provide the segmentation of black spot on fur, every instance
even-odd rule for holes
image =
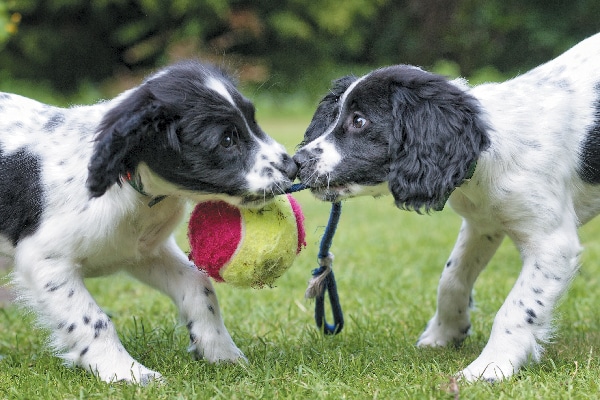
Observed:
[[[87,347],[83,349],[80,354],[80,357],[85,355],[88,352],[89,348],[90,347]]]
[[[96,321],[94,325],[94,338],[98,338],[101,332],[101,331],[106,330],[108,327],[108,322],[104,320],[100,319]]]
[[[67,282],[66,281],[59,284],[55,284],[54,282],[49,282],[44,286],[47,291],[50,292],[54,292],[61,288],[61,287],[65,286]]]
[[[51,132],[61,125],[65,122],[65,118],[63,114],[61,113],[56,113],[43,125],[42,129],[47,132]]]
[[[471,328],[471,325],[470,324],[464,328],[460,331],[461,334],[466,335],[468,334]]]
[[[204,288],[204,293],[207,297],[212,295],[213,293],[213,291],[207,287]]]
[[[215,313],[214,307],[212,305],[208,305],[208,309],[210,313],[214,315]]]
[[[76,324],[72,323],[74,324],[69,325],[68,329],[67,327],[67,332],[70,333],[72,333],[76,328]]]
[[[535,312],[531,309],[527,309],[526,312],[527,316],[526,319],[527,323],[532,324],[534,323],[535,318],[537,318],[537,316]]]
[[[41,181],[41,163],[38,157],[24,149],[8,154],[0,150],[0,197],[0,233],[8,237],[15,246],[23,238],[33,233],[38,228],[43,210],[43,191]]]
[[[83,319],[84,324],[87,325],[90,323],[90,318],[88,316],[84,316]]]

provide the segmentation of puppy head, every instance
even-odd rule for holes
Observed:
[[[482,121],[477,100],[444,78],[410,66],[401,65],[379,69],[358,79],[344,78],[336,82],[332,91],[321,102],[306,132],[304,140],[294,158],[299,167],[299,179],[312,188],[313,193],[322,200],[335,201],[348,197],[366,194],[377,195],[391,191],[398,207],[411,210],[436,210],[442,208],[449,193],[463,182],[470,168],[489,143],[486,124]]]
[[[282,192],[291,185],[297,170],[295,164],[284,148],[264,133],[255,121],[253,105],[238,92],[230,78],[221,70],[189,60],[167,68],[150,77],[142,85],[123,94],[113,101],[116,105],[105,115],[99,127],[93,155],[89,167],[87,186],[93,198],[101,196],[127,173],[139,172],[146,192],[152,196],[169,195],[181,195],[197,201],[209,198],[221,198],[237,205],[249,205],[263,202]]]

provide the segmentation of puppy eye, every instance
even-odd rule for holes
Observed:
[[[352,127],[356,129],[360,129],[364,128],[367,123],[367,119],[358,114],[355,114],[352,121]]]
[[[221,140],[220,145],[225,148],[230,148],[238,144],[239,138],[237,128],[233,127],[233,128],[228,129],[224,134]]]

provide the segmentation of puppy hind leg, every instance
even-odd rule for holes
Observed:
[[[51,344],[68,364],[79,366],[93,373],[105,382],[121,381],[142,384],[161,378],[160,374],[147,368],[132,358],[124,348],[109,317],[102,311],[89,293],[75,267],[64,260],[48,258],[41,260],[26,260],[19,256],[20,260],[16,263],[14,278],[22,303],[35,312],[41,325],[51,330]]]
[[[243,353],[237,348],[225,326],[222,319],[217,298],[212,284],[209,277],[194,266],[177,246],[174,241],[169,240],[158,256],[131,268],[127,271],[141,281],[157,289],[170,296],[180,312],[180,317],[188,329],[191,343],[188,350],[198,358],[203,358],[210,362],[228,361],[233,362],[245,360]]]
[[[529,237],[526,243],[517,243],[523,259],[522,271],[508,296],[495,317],[490,338],[479,357],[459,374],[468,381],[481,380],[494,381],[506,378],[517,372],[521,366],[531,359],[536,362],[542,354],[541,344],[547,341],[551,333],[552,313],[557,302],[568,287],[579,266],[578,258],[581,248],[574,223],[571,220],[553,233],[540,235],[536,238]]]
[[[439,282],[437,301],[437,310],[417,342],[418,347],[434,347],[460,343],[466,338],[470,331],[470,306],[472,302],[471,296],[474,283],[481,272],[494,254],[504,238],[504,234],[498,231],[481,230],[464,219],[463,223],[453,250],[446,264]]]

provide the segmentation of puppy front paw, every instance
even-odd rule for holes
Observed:
[[[454,324],[450,326],[439,321],[437,317],[434,317],[429,323],[417,342],[417,347],[444,347],[448,345],[460,345],[470,333],[471,324],[468,321],[463,323],[461,328],[461,324]]]
[[[511,376],[515,373],[515,370],[510,363],[503,365],[493,362],[481,361],[477,360],[457,374],[458,378],[467,382],[474,383],[472,382],[482,381],[490,383],[494,383],[505,379]]]
[[[143,365],[135,361],[131,363],[113,366],[113,368],[107,368],[97,367],[90,370],[99,377],[103,381],[108,383],[123,382],[145,386],[153,382],[164,383],[164,379],[160,373],[147,368]]]
[[[217,333],[216,335],[202,336],[190,333],[190,345],[187,350],[197,359],[204,359],[211,363],[224,362],[230,362],[234,363],[241,362],[247,362],[247,359],[243,353],[235,344],[227,332],[223,333]]]

